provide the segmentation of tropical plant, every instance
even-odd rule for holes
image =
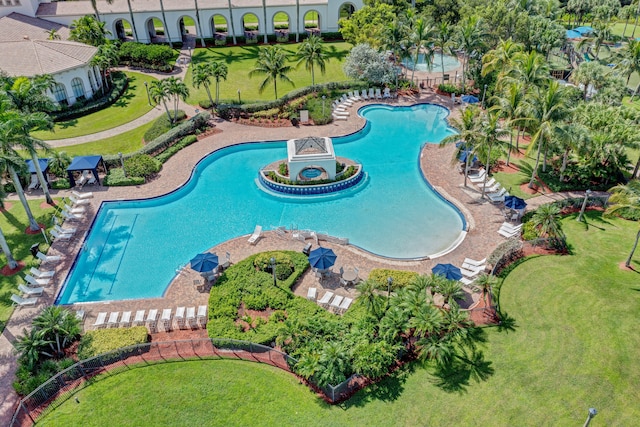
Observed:
[[[171,38],[167,24],[166,16],[163,3],[163,0],[160,0],[159,4],[160,2],[161,11],[163,28],[165,33],[166,38],[168,41],[170,49],[174,47],[173,46]]]
[[[455,41],[456,45],[463,53],[464,57],[462,75],[462,86],[464,87],[466,83],[466,75],[469,69],[469,62],[472,54],[484,47],[485,32],[483,28],[483,21],[474,15],[460,20],[455,36]]]
[[[189,90],[186,84],[182,80],[181,78],[171,77],[166,79],[166,82],[168,93],[172,99],[174,108],[174,113],[172,123],[176,122],[178,118],[178,112],[179,102],[181,98],[185,102],[189,94]]]
[[[524,49],[523,45],[515,42],[511,39],[501,40],[496,48],[487,52],[482,59],[482,77],[494,72],[501,74],[507,71],[511,65],[513,59],[516,55],[521,53]]]
[[[640,73],[640,41],[634,39],[630,40],[619,49],[615,56],[616,63],[615,68],[617,70],[626,78],[626,82],[628,86],[631,75]],[[639,84],[633,94],[632,99],[636,96],[640,88],[640,84]]]
[[[206,63],[195,64],[192,69],[192,83],[195,88],[200,88],[200,86],[204,86],[206,92],[210,102],[212,109],[218,103],[214,104],[210,91],[210,81],[212,76],[212,72],[211,61]]]
[[[560,219],[560,208],[555,204],[544,204],[537,209],[531,219],[531,221],[541,236],[544,236],[552,242],[561,243],[566,239],[562,230],[562,225]]]
[[[303,64],[304,64],[305,68],[311,72],[312,85],[315,85],[315,71],[314,67],[317,65],[322,75],[324,75],[326,70],[326,61],[328,61],[328,56],[321,37],[312,34],[305,40],[301,44],[297,52],[298,61],[296,64],[296,68]]]
[[[482,114],[479,127],[480,136],[476,150],[480,152],[486,153],[486,158],[485,167],[488,172],[490,168],[492,150],[494,147],[501,149],[506,143],[503,139],[504,136],[511,133],[511,132],[500,127],[500,112],[494,109],[495,110],[489,110],[486,114]],[[484,180],[482,188],[481,198],[484,198],[486,189],[486,185],[489,175],[487,172],[484,177]]]
[[[394,65],[390,62],[385,54],[378,51],[367,44],[360,44],[351,49],[345,61],[343,68],[346,76],[352,79],[364,80],[373,84],[382,85],[390,83],[396,78],[394,69]]]
[[[266,75],[259,87],[259,91],[261,94],[269,84],[273,83],[274,87],[275,99],[278,99],[277,84],[278,79],[284,82],[288,82],[293,86],[293,81],[286,75],[291,71],[292,67],[286,64],[287,58],[287,53],[281,46],[271,46],[260,49],[257,60],[255,64],[255,68],[249,72],[249,78],[258,75]]]
[[[495,276],[483,273],[478,276],[474,282],[474,285],[478,286],[481,289],[483,298],[486,306],[487,302],[487,296],[489,296],[490,301],[493,297],[493,286],[496,286],[497,280]]]
[[[433,40],[434,46],[438,48],[440,52],[442,71],[443,83],[445,78],[444,58],[445,52],[452,54],[451,45],[453,37],[455,28],[451,25],[445,20],[444,20],[437,24],[434,35]]]
[[[463,298],[465,294],[462,288],[462,284],[456,280],[443,280],[438,283],[436,291],[442,295],[443,299],[443,307],[445,302],[451,306],[453,302],[457,299]]]
[[[605,215],[614,215],[623,213],[627,216],[635,218],[640,218],[640,180],[631,180],[625,185],[620,184],[608,190],[613,194],[609,198],[609,207],[605,210]],[[640,238],[640,228],[639,228],[631,251],[625,262],[625,267],[630,267],[632,258],[638,245]]]
[[[97,47],[107,42],[107,35],[112,34],[104,28],[106,23],[102,22],[90,15],[86,15],[74,21],[71,24],[69,40],[75,41]]]
[[[467,187],[468,171],[472,160],[476,152],[480,137],[478,130],[478,120],[482,111],[477,106],[469,105],[462,112],[459,118],[451,118],[451,124],[458,130],[458,134],[451,135],[443,139],[440,143],[440,148],[452,143],[456,143],[456,149],[452,158],[452,164],[457,164],[461,155],[466,154],[465,166],[463,171],[464,177],[464,186]]]
[[[70,156],[64,151],[52,150],[49,154],[49,171],[57,177],[62,178],[66,177],[66,171],[72,160]]]
[[[173,119],[171,115],[168,107],[167,102],[171,97],[168,85],[166,78],[165,80],[153,80],[149,86],[149,94],[152,100],[157,104],[162,103],[165,109],[169,122],[173,124]]]
[[[524,98],[523,87],[521,83],[517,81],[513,81],[507,85],[502,87],[502,92],[494,95],[493,99],[496,105],[494,106],[505,119],[505,125],[512,129],[509,133],[509,140],[507,150],[506,166],[509,166],[511,153],[514,149],[513,144],[513,132],[515,129],[517,136],[515,150],[517,153],[519,150],[519,137],[520,135],[519,128],[516,124],[516,120],[520,117],[522,110],[522,106]]]
[[[97,0],[90,0],[91,5],[95,13],[96,18],[99,22],[101,20],[97,7]],[[112,4],[113,2],[113,0],[106,0],[107,5],[108,4]]]
[[[17,337],[17,339],[14,343],[14,347],[19,356],[19,361],[25,365],[30,371],[33,371],[40,360],[42,356],[53,357],[53,354],[46,352],[45,348],[51,344],[51,341],[46,339],[43,335],[41,331],[36,328],[33,328],[29,331],[23,328],[23,334]]]
[[[419,17],[413,21],[411,28],[410,39],[413,52],[413,66],[411,80],[413,83],[414,74],[416,69],[420,54],[423,54],[425,63],[426,63],[428,69],[431,69],[434,54],[433,49],[433,38],[435,34],[435,30],[431,23],[426,18]]]
[[[365,306],[367,312],[374,316],[376,318],[381,318],[381,309],[382,303],[380,297],[377,292],[376,285],[375,281],[367,280],[356,285],[356,288],[359,293],[359,300],[361,300]]]
[[[50,345],[56,356],[60,356],[64,354],[63,350],[72,341],[78,338],[81,332],[80,321],[74,314],[60,306],[53,305],[45,308],[38,316],[33,319],[33,324],[34,328],[40,331],[43,337],[50,342]]]
[[[595,61],[581,63],[577,69],[573,71],[570,77],[570,80],[577,85],[583,87],[583,98],[586,102],[590,86],[595,89],[599,89],[605,80],[605,77],[608,72],[608,68]]]

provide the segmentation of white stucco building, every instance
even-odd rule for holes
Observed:
[[[0,18],[0,70],[10,76],[15,77],[20,76],[33,77],[37,75],[51,75],[57,83],[50,93],[51,98],[60,104],[71,105],[78,100],[90,98],[101,86],[101,80],[98,68],[89,65],[97,51],[95,47],[67,40],[69,35],[69,29],[60,24],[15,13]],[[51,38],[52,31],[59,38]]]

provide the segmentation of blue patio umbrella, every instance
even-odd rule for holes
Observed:
[[[432,273],[438,275],[442,276],[449,280],[461,280],[462,276],[461,270],[457,267],[451,264],[438,264],[432,268]]]
[[[464,150],[460,155],[459,157],[458,157],[461,162],[466,163],[469,155],[471,154],[471,150]],[[472,161],[473,162],[477,161],[478,160],[476,156],[474,154]]]
[[[527,206],[526,202],[522,199],[518,197],[514,196],[507,196],[504,201],[505,207],[516,210],[520,210],[525,208]]]
[[[583,35],[579,32],[574,30],[566,30],[566,38],[568,39],[572,39],[581,38],[582,36]]]
[[[581,36],[589,35],[589,34],[593,33],[594,29],[592,27],[588,26],[581,26],[573,29],[573,31],[577,32],[581,34]]]
[[[194,257],[190,262],[191,268],[198,272],[209,272],[214,270],[219,264],[218,257],[215,253],[208,253],[199,254]]]
[[[470,95],[463,95],[461,98],[462,102],[469,103],[469,104],[478,103],[479,101],[479,100],[476,96]]]
[[[308,258],[311,266],[320,270],[324,270],[329,268],[334,265],[335,261],[337,257],[332,250],[327,248],[320,247],[312,251],[311,251]]]

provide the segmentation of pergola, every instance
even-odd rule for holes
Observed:
[[[49,166],[49,159],[47,158],[39,158],[38,163],[43,174],[45,181],[49,182],[48,179],[47,173]],[[37,174],[36,169],[34,164],[32,160],[30,159],[29,159],[24,162],[27,164],[28,168],[30,174]]]
[[[75,186],[74,172],[79,171],[90,170],[97,181],[98,185],[100,184],[99,176],[97,170],[98,167],[101,163],[106,172],[106,166],[101,155],[97,155],[95,156],[79,156],[74,158],[72,162],[67,169],[70,186],[73,187]]]

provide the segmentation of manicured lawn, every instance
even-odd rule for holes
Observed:
[[[211,60],[222,61],[228,66],[228,80],[220,82],[220,101],[238,103],[238,90],[240,90],[240,99],[243,104],[259,100],[271,100],[275,99],[273,84],[267,86],[262,94],[258,94],[258,87],[266,76],[259,76],[249,77],[249,72],[254,68],[260,46],[243,46],[237,47],[197,48],[193,54],[193,64]],[[350,48],[349,43],[326,43],[329,59],[326,64],[326,72],[323,76],[316,66],[315,75],[316,83],[347,80],[341,67]],[[297,69],[293,69],[287,76],[293,81],[295,86],[278,80],[278,93],[279,97],[296,88],[301,88],[311,84],[311,74],[302,66]],[[199,90],[192,87],[192,67],[190,67],[184,80],[190,86],[190,95],[186,102],[196,105],[198,101],[208,99],[206,92],[202,85]],[[292,55],[296,53],[298,48],[298,44],[285,44],[281,46]],[[215,94],[215,82],[211,85],[212,98]],[[288,65],[295,66],[296,61],[293,57]]]
[[[6,276],[0,275],[0,331],[4,330],[4,325],[13,311],[12,303],[10,297],[12,293],[19,294],[17,287],[19,283],[24,283],[23,272],[31,267],[40,264],[31,255],[29,250],[31,245],[38,242],[44,243],[39,247],[45,252],[48,246],[44,242],[44,237],[40,234],[32,235],[24,233],[28,226],[27,216],[19,200],[4,202],[6,206],[11,205],[7,211],[0,211],[0,228],[4,234],[14,257],[18,262],[22,261],[26,266],[25,270],[12,276]],[[54,211],[54,207],[41,208],[41,204],[45,200],[29,200],[29,205],[37,222],[47,227],[51,227],[51,216]],[[0,254],[0,268],[7,264],[5,254]]]
[[[128,88],[118,101],[108,108],[96,112],[79,118],[63,122],[56,123],[54,132],[33,132],[32,135],[37,138],[45,140],[61,139],[74,137],[91,134],[113,128],[127,123],[145,114],[154,107],[149,105],[145,88],[144,82],[149,83],[157,79],[139,73],[127,72],[126,74],[129,78],[129,84]]]
[[[145,133],[153,124],[153,121],[140,127],[112,137],[87,143],[56,148],[55,151],[64,151],[72,157],[80,155],[104,155],[122,153],[130,153],[139,149],[143,146],[142,140]]]
[[[484,373],[482,381],[465,371],[436,376],[433,366],[413,365],[375,386],[366,389],[341,406],[327,406],[290,375],[271,367],[239,361],[198,361],[146,367],[100,380],[77,394],[80,404],[70,399],[39,424],[46,425],[301,425],[444,426],[500,426],[533,425],[574,426],[584,422],[589,407],[596,407],[599,413],[591,425],[634,425],[640,414],[640,371],[637,361],[640,356],[640,336],[637,332],[637,320],[640,315],[640,281],[637,273],[621,271],[618,267],[630,250],[638,224],[617,219],[603,220],[598,212],[587,212],[587,224],[575,222],[575,215],[564,219],[563,224],[573,251],[573,255],[538,257],[527,260],[514,269],[504,281],[500,297],[501,309],[510,316],[504,327],[486,328],[486,343],[479,346],[489,364],[478,371]],[[640,270],[640,253],[634,259],[634,267]]]

